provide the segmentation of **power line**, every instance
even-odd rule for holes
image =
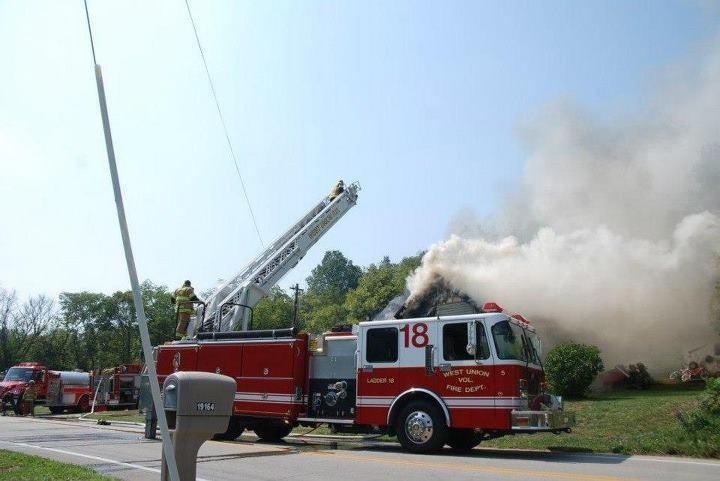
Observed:
[[[234,164],[236,172],[240,181],[243,193],[246,200],[253,224],[262,246],[264,247],[264,243],[257,224],[256,220],[238,164],[237,158],[232,145],[227,127],[221,110],[216,92],[201,43],[198,34],[189,4],[189,0],[185,0],[187,11],[189,16],[205,70],[217,110]]]
[[[89,15],[87,0],[84,0],[84,4],[86,15],[87,23],[91,46],[93,59],[93,64],[95,65],[97,64],[95,51],[94,42]]]

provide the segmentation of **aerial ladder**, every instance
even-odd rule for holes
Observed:
[[[219,285],[206,300],[204,308],[198,310],[194,325],[198,326],[198,332],[223,332],[233,330],[247,330],[252,314],[252,309],[260,299],[268,295],[269,289],[300,261],[311,247],[327,232],[355,205],[360,185],[356,182],[344,187],[341,192],[327,196],[322,199],[233,278]]]

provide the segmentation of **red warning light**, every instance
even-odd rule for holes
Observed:
[[[504,310],[503,308],[494,302],[488,302],[483,305],[482,310],[485,312],[503,312]]]
[[[523,323],[530,324],[530,321],[525,318],[521,315],[517,313],[511,315],[512,318],[517,320]]]

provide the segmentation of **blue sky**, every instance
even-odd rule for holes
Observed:
[[[366,265],[388,255],[394,260],[415,253],[445,237],[450,219],[468,208],[481,218],[493,213],[522,178],[525,156],[517,126],[544,106],[560,101],[575,103],[601,117],[640,109],[662,70],[692,55],[718,33],[718,11],[704,2],[506,2],[236,2],[195,2],[191,5],[259,228],[266,243],[281,233],[341,178],[363,184],[358,203],[280,284],[284,287],[304,280],[326,250],[339,249],[357,264]],[[189,277],[201,291],[239,270],[261,250],[220,125],[183,1],[89,1],[98,61],[102,65],[117,156],[139,276],[172,287]],[[17,289],[21,295],[85,290],[109,292],[129,288],[108,172],[82,1],[16,1],[0,1],[0,213],[0,286]]]

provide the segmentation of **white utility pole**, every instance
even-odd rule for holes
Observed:
[[[118,218],[127,266],[133,293],[133,297],[146,366],[148,370],[149,380],[153,401],[161,431],[163,449],[169,470],[171,481],[180,481],[172,441],[169,432],[167,420],[161,399],[160,389],[157,376],[142,298],[129,235],[117,168],[108,114],[101,68],[97,63],[95,56],[94,44],[87,5],[87,0],[84,0],[95,70],[95,74],[104,133],[106,147]]]

